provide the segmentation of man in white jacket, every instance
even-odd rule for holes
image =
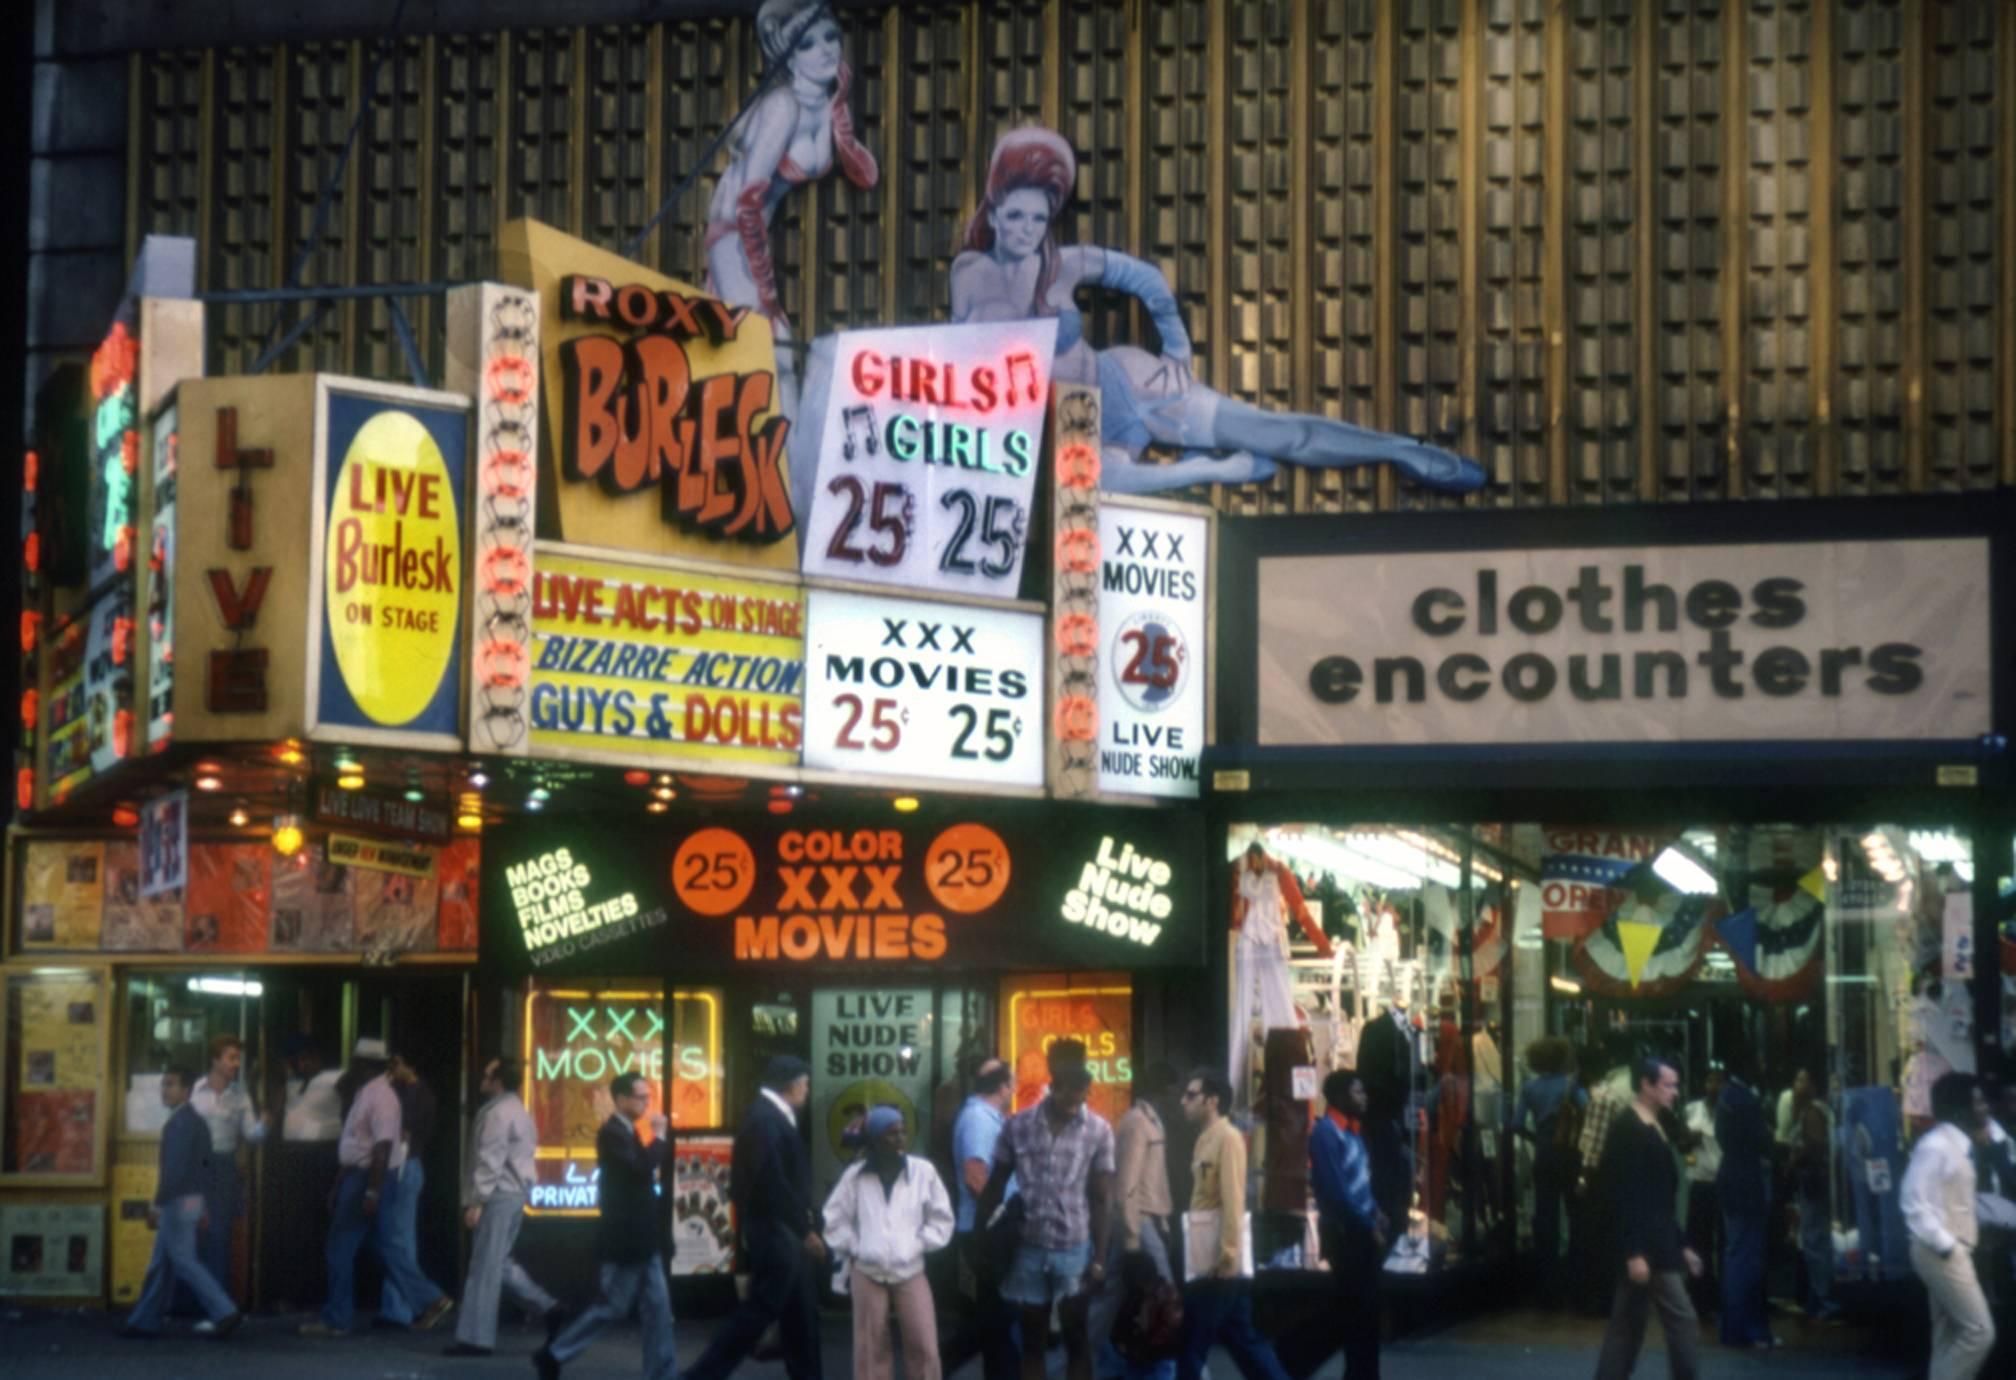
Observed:
[[[515,1060],[492,1059],[484,1070],[480,1089],[486,1099],[474,1120],[474,1153],[463,1192],[465,1226],[475,1233],[455,1341],[445,1352],[453,1356],[488,1356],[495,1347],[500,1293],[507,1291],[523,1306],[545,1317],[550,1339],[561,1314],[557,1304],[511,1255],[535,1177],[536,1125],[519,1096],[524,1067]]]
[[[1952,1072],[1939,1078],[1932,1088],[1932,1111],[1938,1123],[1918,1140],[1903,1180],[1900,1206],[1911,1239],[1910,1258],[1928,1293],[1932,1323],[1932,1351],[1927,1380],[1974,1380],[1994,1345],[1995,1329],[1971,1256],[1978,1240],[1975,1198],[1977,1188],[1972,1146],[1987,1142],[1988,1105],[1975,1077]]]
[[[893,1361],[888,1332],[892,1308],[902,1333],[905,1380],[942,1380],[933,1299],[924,1271],[926,1253],[944,1248],[951,1240],[955,1220],[949,1197],[937,1171],[927,1159],[908,1155],[902,1112],[887,1105],[872,1108],[865,1120],[866,1154],[845,1170],[824,1207],[825,1239],[831,1252],[849,1261],[854,1331],[854,1380],[891,1380]]]

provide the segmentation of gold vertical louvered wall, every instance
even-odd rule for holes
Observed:
[[[1080,150],[1078,195],[1063,232],[1154,261],[1175,285],[1203,379],[1245,401],[1417,434],[1478,458],[1491,477],[1484,493],[1456,501],[1381,471],[1285,471],[1269,484],[1217,495],[1229,512],[1307,512],[1972,491],[2016,478],[2016,35],[2012,0],[975,0],[843,10],[858,132],[882,163],[883,186],[865,193],[831,177],[787,200],[776,234],[782,294],[800,337],[851,325],[944,318],[949,269],[1000,130],[1048,120]],[[616,249],[630,242],[740,106],[763,64],[747,21],[727,16],[607,27],[401,37],[378,69],[376,100],[302,278],[311,284],[471,279],[492,272],[497,225],[529,214]],[[128,232],[197,234],[205,289],[278,287],[287,277],[374,64],[374,44],[331,40],[134,58]],[[332,307],[278,364],[404,377],[404,361],[382,305]],[[660,223],[638,257],[698,282],[717,157]],[[264,305],[212,313],[212,368],[245,368],[285,324]],[[1151,322],[1129,301],[1087,300],[1093,340],[1154,344]],[[438,369],[439,303],[416,301],[413,322]]]

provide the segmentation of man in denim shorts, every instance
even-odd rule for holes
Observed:
[[[1048,1051],[1050,1087],[1042,1102],[1008,1119],[996,1146],[992,1171],[976,1212],[977,1223],[991,1222],[1011,1176],[1017,1180],[1025,1213],[1022,1238],[1002,1288],[1002,1297],[1021,1311],[1023,1380],[1043,1380],[1050,1309],[1059,1300],[1070,1380],[1090,1380],[1092,1369],[1086,1322],[1089,1300],[1103,1283],[1115,1162],[1114,1135],[1108,1123],[1084,1105],[1092,1081],[1080,1041],[1057,1041]]]

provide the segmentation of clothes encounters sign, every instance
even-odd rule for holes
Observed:
[[[1258,561],[1259,737],[1261,744],[1451,744],[1756,740],[1949,740],[1973,738],[1990,727],[1989,542],[1983,538],[1271,557]]]
[[[1040,787],[1044,780],[1042,681],[1045,654],[1043,618],[1038,614],[998,608],[934,603],[816,590],[809,595],[804,766],[859,774],[1019,787]]]
[[[309,705],[317,727],[459,746],[465,503],[469,429],[466,397],[326,379],[318,389],[317,509],[310,587],[319,628]]]
[[[680,761],[797,766],[803,735],[805,593],[795,584],[699,572],[667,565],[613,561],[542,546],[534,579],[531,714],[533,746],[545,755],[575,755],[621,762]]]
[[[902,816],[802,812],[725,820],[680,831],[629,817],[553,817],[508,824],[484,835],[482,893],[497,903],[485,906],[484,962],[510,973],[658,973],[670,964],[703,968],[820,966],[1019,969],[1163,968],[1195,964],[1202,958],[1203,837],[1197,820],[1170,812],[995,801],[982,810]]]
[[[1194,798],[1198,793],[1199,763],[1207,731],[1206,700],[1209,681],[1206,651],[1210,521],[1206,516],[1132,507],[1110,498],[1100,506],[1099,621],[1103,646],[1099,677],[1099,788],[1110,793]]]
[[[824,403],[817,472],[805,508],[804,572],[935,591],[1015,597],[1019,587],[1042,439],[1056,322],[1042,319],[983,325],[905,327],[841,333]]]

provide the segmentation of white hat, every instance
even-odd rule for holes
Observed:
[[[387,1042],[382,1039],[363,1037],[356,1040],[353,1049],[353,1058],[383,1060],[390,1058]]]

